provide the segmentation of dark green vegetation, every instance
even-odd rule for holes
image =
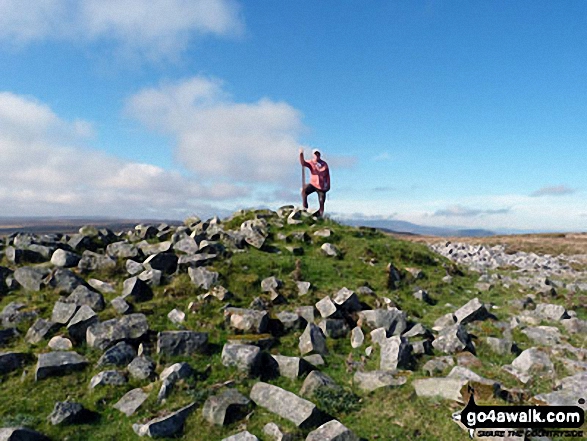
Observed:
[[[132,423],[143,422],[196,401],[201,405],[187,419],[183,439],[196,440],[219,440],[245,428],[263,440],[262,427],[272,420],[285,430],[296,431],[295,426],[258,406],[247,420],[224,427],[212,426],[201,417],[201,406],[209,395],[215,393],[221,383],[231,380],[242,393],[248,396],[252,385],[258,380],[221,365],[220,353],[231,332],[224,324],[221,301],[198,302],[197,296],[205,292],[192,284],[187,274],[181,272],[161,286],[155,287],[153,299],[133,305],[135,311],[146,314],[153,332],[180,329],[166,318],[170,310],[177,308],[187,313],[183,328],[210,333],[211,353],[207,356],[160,358],[153,349],[151,356],[157,363],[157,373],[174,362],[186,361],[198,372],[193,379],[179,383],[164,403],[157,404],[156,397],[160,382],[130,380],[127,385],[89,389],[90,378],[102,369],[94,366],[102,352],[82,344],[74,349],[89,359],[90,365],[81,372],[34,382],[35,353],[49,351],[46,340],[32,346],[20,339],[1,350],[31,353],[31,361],[24,369],[0,378],[0,427],[23,425],[33,428],[56,440],[122,440],[138,438],[132,430]],[[306,305],[313,305],[326,295],[332,296],[343,286],[353,290],[368,285],[376,294],[359,296],[366,309],[384,308],[383,297],[387,297],[413,321],[430,327],[437,318],[477,296],[481,301],[501,307],[493,311],[498,319],[507,320],[512,312],[507,301],[524,295],[516,288],[506,289],[499,285],[487,292],[478,292],[474,287],[479,274],[472,274],[433,253],[423,244],[399,240],[372,229],[347,227],[328,220],[306,221],[300,225],[276,226],[270,222],[269,238],[263,250],[247,247],[243,252],[231,252],[209,265],[209,269],[220,272],[220,283],[234,294],[230,305],[247,308],[255,296],[270,302],[269,296],[261,292],[261,280],[272,275],[285,282],[280,292],[288,302],[269,307],[272,314]],[[467,435],[451,419],[451,413],[463,407],[451,401],[417,398],[410,382],[400,387],[379,389],[371,393],[359,392],[352,385],[353,368],[347,360],[363,361],[366,370],[378,369],[379,355],[376,349],[370,358],[364,358],[365,347],[371,343],[366,329],[366,341],[362,348],[352,349],[349,338],[327,341],[330,353],[321,369],[343,387],[343,391],[318,393],[314,401],[361,437],[370,440],[446,440],[467,439]],[[499,368],[515,359],[515,354],[495,355],[481,337],[502,335],[492,320],[470,325],[482,365],[473,369],[480,375],[500,381],[507,387],[520,387],[516,379]],[[47,420],[55,401],[76,400],[97,415],[91,424],[54,427]],[[37,311],[40,317],[48,318],[59,293],[44,287],[40,292],[31,293],[20,289],[0,297],[0,310],[13,301],[25,303],[27,309]],[[130,419],[111,407],[128,390],[143,386],[151,395]],[[121,259],[114,270],[84,274],[84,279],[94,278],[115,284],[117,292],[104,295],[107,302],[120,294],[126,273]],[[282,336],[270,352],[299,357],[298,342],[301,330]],[[389,262],[399,268],[403,276],[399,289],[389,290],[386,268]],[[280,377],[269,382],[298,394],[303,381]],[[538,379],[526,387],[531,395],[552,390],[551,381]],[[256,213],[249,212],[227,221],[222,227],[237,229],[244,220],[253,218]],[[433,356],[419,357],[415,370],[404,373],[411,379],[426,377],[420,367]],[[433,300],[433,306],[415,299],[412,294],[416,286],[427,290]],[[319,248],[325,241],[333,244],[342,252],[339,257],[326,257]],[[310,281],[313,287],[307,295],[298,296],[295,280]],[[524,334],[514,331],[514,339],[522,350],[532,346]],[[330,228],[335,234],[327,239],[312,234],[322,228]],[[99,315],[101,320],[116,317],[115,311],[109,305]],[[419,268],[424,276],[416,281],[405,268]],[[307,232],[306,240],[293,240],[290,233]],[[293,255],[285,246],[302,247],[303,255]],[[454,275],[449,285],[441,280],[448,272]],[[18,326],[23,336],[32,322]],[[577,347],[583,343],[575,336],[570,342]],[[570,308],[565,296],[556,301]],[[187,311],[189,302],[196,302],[191,312]],[[15,268],[3,258],[1,265]],[[280,240],[278,233],[286,235],[289,240]],[[565,367],[556,366],[561,377]],[[487,402],[504,403],[490,397]],[[583,319],[586,311],[577,311]]]

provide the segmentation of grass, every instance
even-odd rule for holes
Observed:
[[[221,301],[199,302],[196,297],[206,291],[193,285],[185,272],[162,286],[153,288],[153,299],[133,305],[135,311],[147,314],[152,333],[182,328],[209,333],[211,352],[205,355],[163,358],[153,353],[158,372],[173,362],[186,361],[198,372],[193,380],[178,383],[165,403],[156,403],[160,382],[130,380],[125,386],[89,390],[88,385],[92,376],[100,371],[95,365],[101,353],[82,344],[75,350],[88,358],[90,364],[84,371],[34,382],[34,356],[23,372],[13,372],[0,379],[0,396],[13,398],[0,400],[0,426],[23,425],[35,428],[53,439],[98,441],[136,439],[131,423],[143,422],[196,401],[199,407],[187,418],[183,439],[217,441],[246,428],[263,440],[262,429],[267,422],[275,422],[284,430],[306,435],[292,424],[258,406],[246,420],[223,427],[212,426],[202,418],[201,409],[205,399],[226,381],[231,380],[236,388],[247,396],[257,380],[222,365],[220,354],[223,345],[234,332],[225,327]],[[437,318],[456,309],[474,297],[499,306],[494,312],[498,320],[506,320],[515,311],[507,302],[523,295],[516,288],[507,289],[499,285],[484,293],[474,289],[479,275],[454,266],[451,262],[429,251],[425,244],[402,240],[369,228],[351,228],[323,218],[314,224],[271,226],[267,247],[262,250],[251,248],[211,263],[207,269],[220,273],[220,283],[235,295],[228,301],[232,306],[247,307],[256,296],[269,301],[269,296],[261,291],[261,279],[274,275],[285,283],[280,291],[288,303],[271,306],[270,315],[299,306],[314,304],[326,295],[332,296],[343,287],[355,290],[366,285],[374,290],[374,296],[359,296],[365,308],[375,308],[385,296],[407,313],[409,320],[431,327]],[[409,380],[407,385],[365,393],[355,389],[346,362],[349,355],[357,362],[364,356],[364,348],[353,349],[348,338],[327,341],[330,353],[322,370],[343,387],[344,392],[315,398],[323,410],[333,412],[338,419],[362,438],[370,440],[442,440],[465,439],[466,435],[451,419],[451,414],[463,406],[447,401],[418,398],[410,384],[413,379],[426,377],[420,368],[433,357],[429,355],[419,357],[416,371],[407,373]],[[511,363],[516,354],[496,355],[485,343],[485,336],[501,336],[501,332],[493,320],[470,325],[481,366],[472,369],[482,376],[500,381],[505,387],[520,387],[516,379],[501,369],[502,365]],[[98,415],[91,423],[72,426],[52,426],[47,420],[55,402],[67,399],[78,401]],[[36,294],[19,290],[0,297],[0,310],[12,301],[24,302],[28,310],[36,310],[40,317],[48,318],[59,295],[51,289],[44,288]],[[111,407],[126,393],[137,386],[150,392],[149,398],[132,417],[128,418]],[[116,292],[105,295],[106,303],[121,293],[122,281],[125,277],[124,261],[120,260],[114,269],[89,273],[84,275],[113,283]],[[390,262],[400,269],[419,268],[424,278],[416,280],[405,279],[395,291],[388,288],[386,267]],[[280,337],[271,352],[286,355],[300,355],[297,345],[302,329]],[[33,348],[18,338],[4,347],[2,351],[23,351],[32,354],[45,350],[46,341]],[[298,394],[303,381],[278,377],[270,382]],[[530,394],[553,390],[550,379],[540,379],[526,386]],[[186,321],[180,327],[171,323],[166,316],[173,307],[186,312]],[[247,211],[230,219],[223,227],[237,229],[243,221],[254,218],[255,213]],[[319,246],[326,242],[333,243],[342,253],[338,258],[324,257]],[[428,291],[435,304],[429,305],[414,298],[412,294],[417,287]],[[310,281],[313,287],[306,296],[298,296],[295,278]],[[522,350],[532,346],[524,334],[514,329],[514,339]],[[378,369],[379,357],[377,349],[370,358],[364,359],[366,370]],[[314,231],[329,227],[335,234],[329,238],[313,236]],[[447,268],[460,271],[449,285],[441,280],[447,273]],[[111,306],[99,313],[101,321],[115,316]],[[290,245],[301,247],[304,253],[296,257],[285,248]],[[570,336],[569,342],[579,347],[585,344],[582,336]],[[19,331],[24,335],[32,322],[19,324]],[[553,301],[563,304],[570,301],[562,290],[561,298]],[[306,232],[308,240],[295,240],[297,232]],[[190,301],[197,304],[192,313],[187,310]],[[556,364],[557,373],[566,374],[562,365]],[[553,237],[547,239],[555,242],[567,238]],[[277,233],[283,233],[288,239],[280,240]],[[64,328],[58,334],[67,334]]]

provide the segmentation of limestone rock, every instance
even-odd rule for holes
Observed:
[[[316,303],[316,308],[320,314],[323,318],[334,317],[337,313],[337,308],[328,295]]]
[[[308,323],[303,333],[299,338],[299,348],[302,355],[308,354],[314,352],[323,355],[327,355],[328,351],[326,347],[326,338],[323,333],[321,329],[313,323]]]
[[[222,441],[259,441],[259,439],[258,438],[247,431],[243,431],[236,434],[235,434],[223,439]]]
[[[43,280],[50,272],[48,268],[40,267],[25,266],[17,268],[14,272],[13,276],[18,283],[26,290],[31,291],[40,291]]]
[[[292,422],[297,426],[303,428],[311,427],[318,424],[322,418],[322,416],[314,404],[290,392],[276,386],[262,382],[258,382],[253,387],[250,393],[250,398],[258,405]]]
[[[22,427],[10,427],[8,428],[0,428],[0,441],[50,441],[50,439],[44,435],[31,429],[26,428]]]
[[[570,318],[565,308],[561,305],[542,303],[538,303],[534,311],[535,315],[536,315],[544,320],[551,321],[559,321]]]
[[[152,296],[152,291],[148,284],[144,281],[135,276],[124,280],[122,293],[120,297],[124,299],[128,297],[132,297],[136,301],[141,301],[150,299]]]
[[[218,278],[219,274],[217,272],[213,272],[201,267],[189,267],[188,270],[188,274],[192,282],[196,287],[200,287],[208,291],[212,286],[218,282]]]
[[[181,324],[185,321],[185,313],[182,311],[176,308],[175,308],[169,312],[167,316],[172,323],[180,325]]]
[[[126,342],[122,341],[107,349],[97,362],[97,366],[113,365],[118,366],[126,366],[135,358],[136,354],[136,350],[130,345]]]
[[[56,402],[54,408],[52,412],[48,418],[52,425],[66,424],[70,424],[75,423],[81,420],[84,414],[84,409],[82,405],[78,403],[74,402]]]
[[[54,306],[52,314],[51,321],[60,324],[67,324],[74,315],[78,308],[78,306],[72,303],[57,301]]]
[[[438,350],[445,353],[450,354],[466,350],[474,353],[474,347],[470,337],[463,326],[459,324],[457,324],[443,328],[436,339],[432,343],[433,347]]]
[[[101,293],[91,290],[85,286],[81,285],[74,289],[74,290],[66,300],[66,302],[74,304],[80,307],[85,305],[90,307],[93,311],[100,311],[104,309],[105,305],[104,299]]]
[[[331,420],[309,433],[305,441],[359,441],[359,439],[352,431],[336,420]]]
[[[407,382],[407,378],[404,376],[395,376],[393,372],[385,370],[386,371],[381,370],[377,371],[367,371],[365,372],[357,371],[353,378],[353,382],[361,391],[369,392],[382,387],[388,387],[401,386]]]
[[[112,406],[127,416],[133,415],[140,406],[145,402],[149,395],[140,388],[136,388],[131,390],[121,397],[119,401]]]
[[[77,266],[81,258],[78,254],[68,251],[62,249],[58,249],[53,252],[50,262],[54,265],[59,267],[68,268]]]
[[[212,424],[223,426],[230,424],[241,419],[250,411],[251,405],[251,401],[235,389],[229,389],[220,394],[209,397],[204,404],[202,414],[205,419]]]
[[[99,386],[111,385],[112,386],[120,386],[126,384],[127,380],[123,373],[115,370],[106,370],[108,371],[103,371],[97,374],[91,379],[90,384],[90,388],[94,389]]]
[[[225,344],[222,351],[222,365],[229,367],[235,366],[238,370],[246,372],[250,375],[254,375],[257,373],[260,366],[261,358],[261,351],[259,347],[253,345],[241,344]]]
[[[361,329],[361,328],[357,326],[351,331],[351,344],[352,348],[358,348],[362,346],[364,342],[364,334]]]
[[[173,253],[167,252],[150,255],[143,263],[143,266],[148,270],[156,270],[160,271],[164,274],[170,275],[176,272],[178,265],[178,257]]]
[[[72,349],[73,347],[72,341],[68,339],[60,336],[54,336],[49,340],[48,345],[49,348],[55,351],[68,351]]]
[[[127,315],[118,319],[111,319],[103,322],[97,323],[89,327],[86,332],[86,339],[87,343],[90,347],[102,349],[103,350],[112,345],[120,341],[124,341],[131,342],[139,339],[145,336],[149,329],[148,321],[144,314],[135,313]]]
[[[35,323],[29,328],[25,337],[25,341],[31,344],[37,344],[45,338],[51,333],[55,331],[58,325],[51,321],[43,319],[37,319]]]
[[[553,346],[561,342],[561,336],[560,332],[557,327],[547,326],[539,326],[535,327],[528,327],[522,330],[525,335],[536,344],[547,346]]]
[[[302,396],[308,397],[312,397],[316,391],[321,388],[339,389],[341,388],[332,378],[325,374],[317,370],[312,370],[308,375],[304,381],[299,393]]]
[[[295,357],[279,355],[272,355],[271,357],[277,362],[279,369],[279,374],[288,378],[295,379],[305,374],[311,370],[312,366],[305,360],[299,357]]]
[[[155,372],[155,363],[151,359],[146,356],[142,355],[134,358],[128,365],[127,369],[131,377],[140,380],[148,379],[154,376]]]
[[[385,340],[381,345],[381,350],[380,369],[391,371],[398,369],[408,369],[413,366],[412,348],[407,339],[399,336],[394,336]]]
[[[196,407],[196,403],[191,404],[163,417],[156,418],[144,424],[133,424],[133,430],[140,436],[149,436],[153,438],[162,437],[172,437],[177,435],[183,431],[184,424],[186,419],[189,415]]]
[[[21,368],[26,362],[28,358],[28,355],[24,353],[14,352],[0,352],[0,375],[6,374]]]
[[[90,306],[83,304],[69,322],[67,328],[70,337],[77,342],[85,341],[87,329],[98,322],[98,317],[97,315]]]
[[[85,368],[88,362],[85,358],[75,352],[67,351],[56,351],[52,352],[38,354],[38,360],[35,373],[35,377],[36,381],[52,376],[63,375],[75,371],[81,370]]]
[[[325,243],[320,246],[323,253],[328,257],[338,257],[340,252],[339,251],[335,246],[330,243]]]
[[[345,287],[344,287],[338,291],[334,297],[333,300],[334,303],[343,310],[348,312],[352,312],[361,310],[361,305],[357,294]]]
[[[208,334],[206,333],[190,331],[166,331],[158,333],[157,344],[157,353],[166,356],[189,355],[206,353],[208,343]]]
[[[456,323],[464,325],[473,321],[478,320],[484,320],[490,316],[485,306],[478,298],[474,298],[457,310],[454,314],[456,318]]]
[[[224,314],[225,320],[231,328],[248,333],[257,333],[261,334],[266,332],[269,322],[269,317],[267,311],[259,311],[250,309],[236,308],[229,307],[225,310]]]
[[[382,309],[370,310],[364,310],[357,313],[362,323],[366,325],[369,329],[374,329],[383,327],[390,335],[399,335],[407,329],[407,320],[404,312],[394,307],[387,310]]]
[[[430,378],[426,379],[419,379],[411,381],[418,397],[438,397],[459,402],[463,402],[463,398],[461,394],[461,389],[468,381],[458,378]]]

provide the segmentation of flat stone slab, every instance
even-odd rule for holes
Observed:
[[[395,387],[403,385],[407,382],[407,378],[404,376],[400,376],[394,375],[395,373],[391,371],[369,371],[365,372],[357,371],[353,378],[353,382],[361,391],[369,392],[384,387]]]
[[[53,352],[38,354],[38,360],[35,373],[35,380],[37,381],[52,376],[57,376],[84,369],[88,363],[87,359],[75,352],[71,351],[55,351]]]
[[[253,387],[250,393],[250,398],[258,405],[292,422],[297,426],[303,428],[315,426],[319,423],[322,416],[314,404],[294,394],[279,387],[263,382],[258,382]]]
[[[113,405],[113,407],[123,413],[127,416],[133,415],[136,411],[145,401],[148,398],[149,394],[145,392],[140,388],[136,388],[126,393],[118,402]]]
[[[424,397],[438,397],[459,402],[463,402],[463,398],[461,394],[461,388],[469,381],[461,378],[429,378],[425,379],[418,379],[411,382],[416,392],[417,396]]]

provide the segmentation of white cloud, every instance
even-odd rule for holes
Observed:
[[[86,147],[87,139],[92,133],[91,125],[83,121],[66,121],[54,113],[48,106],[31,98],[3,92],[0,97],[0,204],[3,208],[3,215],[92,215],[143,216],[148,212],[164,217],[172,212],[188,214],[204,207],[209,210],[216,200],[246,196],[251,189],[231,183],[209,187],[182,175],[178,172],[166,170],[155,165],[128,161]]]
[[[511,210],[511,208],[487,209],[472,208],[466,207],[459,205],[453,205],[448,207],[435,211],[434,216],[451,217],[474,217],[488,215],[508,214]]]
[[[1,0],[0,5],[0,40],[19,45],[46,39],[94,42],[98,41],[115,42],[122,50],[135,52],[156,59],[172,57],[183,50],[194,35],[214,34],[219,35],[232,35],[241,33],[244,27],[238,4],[233,0],[31,0]]]
[[[252,103],[237,103],[223,91],[221,81],[202,77],[195,77],[171,84],[163,84],[158,87],[142,90],[129,99],[126,106],[126,113],[153,129],[172,135],[176,141],[176,159],[184,166],[202,178],[216,182],[267,183],[290,186],[297,184],[299,169],[297,150],[300,146],[297,139],[304,130],[301,113],[285,102],[277,102],[264,98]]]
[[[576,192],[576,190],[567,186],[563,185],[554,186],[546,187],[541,188],[532,193],[530,196],[534,197],[551,196],[562,196],[572,194]]]

